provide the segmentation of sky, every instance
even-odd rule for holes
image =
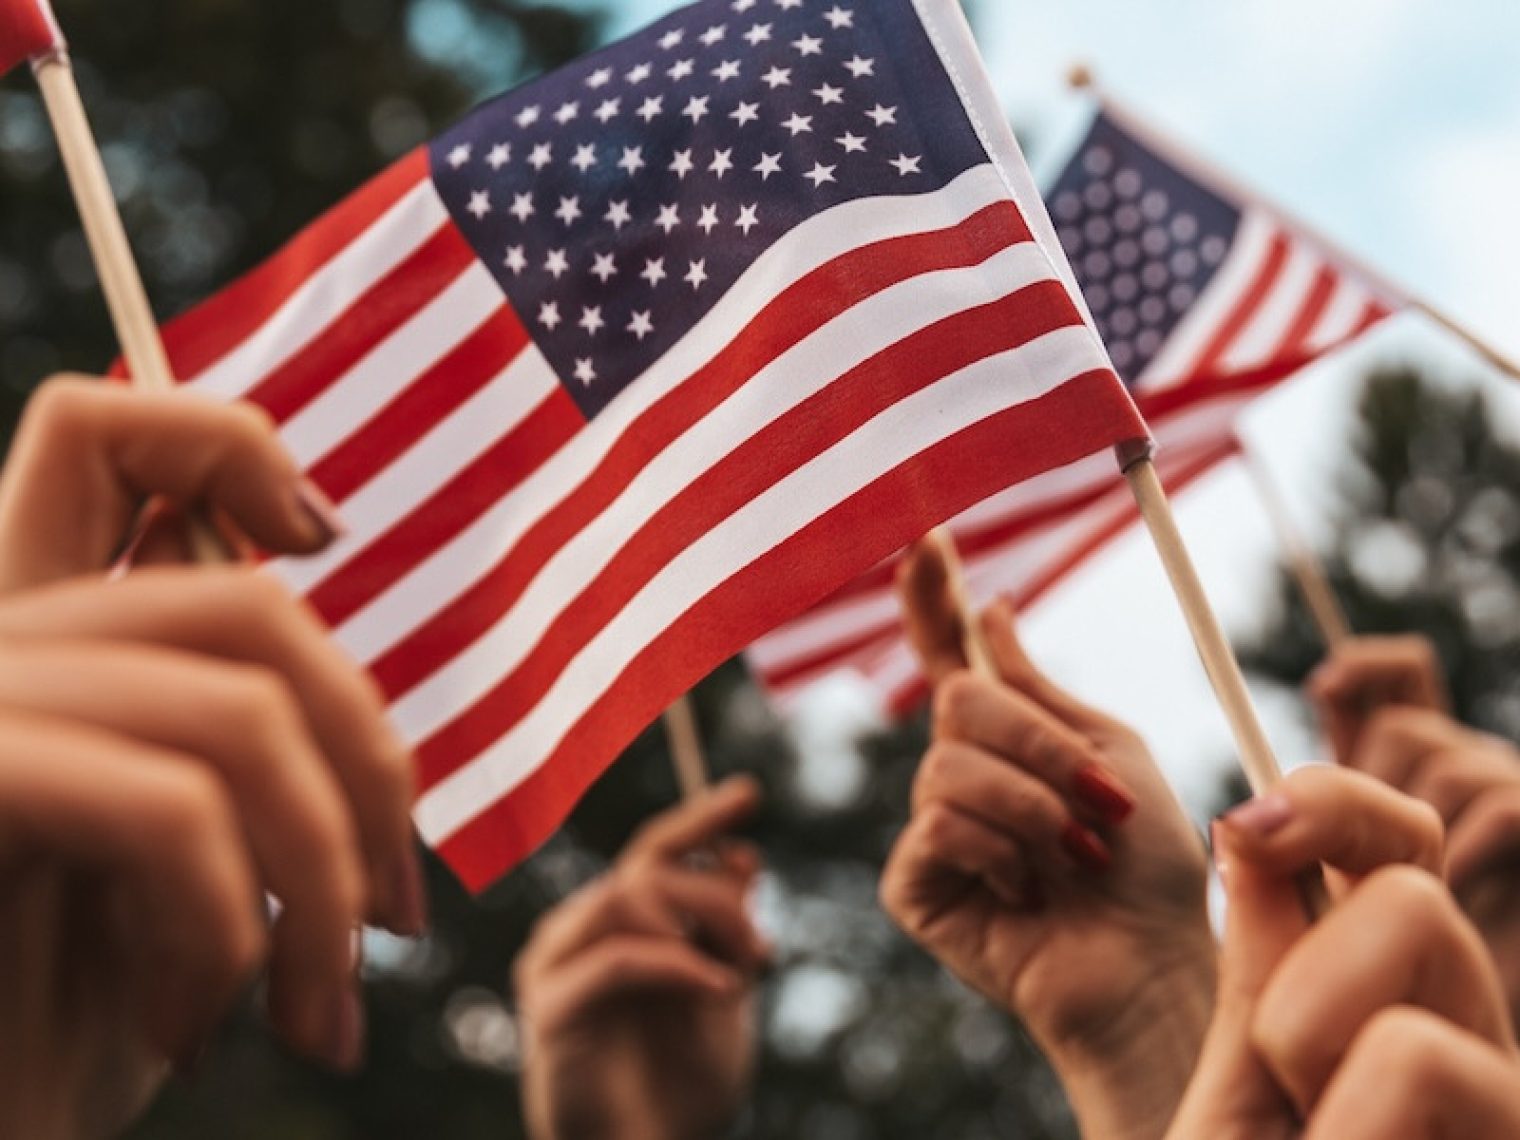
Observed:
[[[1064,82],[1072,63],[1086,63],[1107,91],[1174,137],[1325,233],[1404,287],[1520,360],[1520,66],[1520,5],[1511,0],[1152,0],[981,0],[973,5],[978,37],[991,74],[1038,173],[1058,166],[1087,106]],[[1069,688],[1139,727],[1193,809],[1208,808],[1233,750],[1148,539],[1137,532],[1116,543],[1025,616],[1022,628],[1032,654]],[[1252,410],[1245,431],[1286,496],[1293,518],[1311,538],[1324,536],[1328,498],[1319,491],[1345,445],[1355,376],[1375,360],[1432,356],[1460,374],[1482,375],[1479,360],[1419,317],[1400,318],[1345,358],[1312,371]],[[1184,535],[1227,628],[1243,632],[1259,621],[1276,548],[1246,475],[1229,467],[1190,490],[1177,504]],[[866,714],[854,695],[838,687],[819,694],[800,728],[821,792],[844,794],[863,776],[842,744]],[[1319,747],[1280,694],[1265,693],[1259,702],[1276,751],[1288,766],[1316,757]],[[668,0],[621,0],[607,30],[611,36],[628,32],[678,6]],[[1485,382],[1503,400],[1517,395],[1491,372]]]

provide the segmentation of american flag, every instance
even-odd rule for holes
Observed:
[[[1370,329],[1405,302],[1276,212],[1214,181],[1111,110],[1100,110],[1047,196],[1058,232],[1115,366],[1127,378],[1158,442],[1157,468],[1169,492],[1180,491],[1237,451],[1234,420],[1251,398]],[[1020,606],[1029,605],[1138,520],[1132,500],[1109,466],[1087,462],[1037,478],[990,499],[948,524],[961,549],[971,596],[984,600],[1004,594]],[[824,676],[847,670],[867,680],[886,709],[911,709],[926,692],[899,629],[889,564],[882,565],[806,614],[759,640],[747,656],[756,674],[783,709]]]
[[[705,0],[628,40],[490,103],[343,203],[268,264],[167,330],[176,371],[201,391],[263,404],[311,475],[340,505],[352,532],[321,559],[275,563],[273,571],[306,597],[386,691],[395,721],[418,749],[423,790],[415,815],[421,832],[473,887],[487,884],[549,836],[584,790],[647,723],[728,655],[829,594],[929,527],[1017,481],[1146,433],[1068,287],[1069,269],[984,76],[955,0]]]
[[[64,47],[65,43],[49,4],[47,0],[0,0],[0,76],[25,61]]]

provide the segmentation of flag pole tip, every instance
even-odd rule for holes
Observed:
[[[1096,79],[1093,71],[1087,63],[1079,62],[1072,65],[1067,71],[1067,84],[1074,90],[1083,91],[1093,89],[1096,85]]]

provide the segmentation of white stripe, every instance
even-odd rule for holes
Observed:
[[[1270,289],[1221,359],[1221,366],[1226,371],[1235,372],[1262,365],[1272,360],[1313,288],[1318,273],[1324,263],[1317,252],[1303,243],[1295,243],[1290,246],[1288,256]]]
[[[768,674],[793,668],[800,662],[858,639],[895,621],[898,615],[898,604],[894,588],[882,587],[812,609],[800,617],[753,643],[745,653],[755,670]]]
[[[244,395],[263,379],[302,351],[376,283],[417,250],[448,220],[448,213],[426,175],[418,185],[321,268],[311,274],[263,325],[217,362],[204,369],[192,379],[198,391],[230,400]]]
[[[831,449],[819,455],[758,496],[680,553],[578,654],[529,714],[480,756],[426,793],[414,815],[425,837],[436,843],[451,835],[530,775],[632,661],[692,604],[819,517],[897,467],[958,432],[1008,408],[1040,397],[1095,365],[1096,350],[1085,326],[1056,331],[1016,350],[977,363],[897,403]]]
[[[282,560],[275,565],[280,576],[295,593],[306,593],[407,515],[422,498],[418,489],[445,485],[483,453],[513,431],[559,389],[551,367],[536,347],[530,345],[487,385],[477,392],[341,505],[341,514],[349,531],[328,550],[316,557]]]
[[[524,529],[574,492],[648,407],[682,383],[709,360],[714,345],[730,343],[776,295],[807,274],[856,247],[903,234],[905,217],[916,232],[926,232],[952,226],[1005,196],[992,168],[984,165],[931,195],[858,201],[817,216],[771,247],[690,333],[575,437],[573,444],[557,453],[521,486],[449,544],[437,550],[343,628],[355,651],[367,661],[407,635],[422,617],[438,608],[440,598],[454,597],[487,572],[512,547]],[[401,511],[433,494],[438,484],[430,480],[412,489],[408,500],[395,505]],[[486,422],[480,430],[494,434],[495,426]]]
[[[376,414],[504,307],[505,297],[488,270],[477,260],[425,305],[282,426],[280,434],[288,449],[303,467],[311,467],[332,450],[350,440]]]
[[[418,740],[430,735],[522,662],[566,608],[571,606],[619,551],[647,524],[653,506],[669,502],[702,473],[715,466],[747,440],[852,369],[919,329],[965,309],[1003,297],[1034,281],[1048,280],[1049,265],[1030,242],[1007,250],[982,266],[915,277],[854,307],[767,366],[646,465],[608,507],[549,558],[507,614],[462,653],[391,707],[393,719],[407,739]],[[459,586],[452,563],[440,561],[433,574],[413,576],[405,586],[339,629],[339,640],[359,659],[367,661],[398,639],[398,627],[432,611]],[[578,451],[575,441],[565,451]]]
[[[1322,351],[1339,343],[1355,332],[1369,303],[1374,300],[1374,294],[1354,279],[1342,277],[1339,281],[1330,303],[1308,336],[1308,346],[1311,351]]]
[[[1260,211],[1248,210],[1242,217],[1235,239],[1222,265],[1136,382],[1136,389],[1144,391],[1156,390],[1190,379],[1201,354],[1254,282],[1278,231],[1274,222]]]

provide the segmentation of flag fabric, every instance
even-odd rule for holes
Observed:
[[[1406,302],[1268,207],[1220,184],[1107,108],[1099,111],[1047,195],[1061,241],[1115,365],[1129,383],[1158,441],[1157,469],[1168,492],[1178,492],[1236,453],[1235,418],[1252,397],[1358,337]],[[1086,463],[1046,475],[996,496],[948,525],[961,548],[971,595],[984,601],[1000,594],[1028,606],[1139,519],[1131,497],[1110,467]],[[889,563],[882,565],[808,613],[757,641],[747,656],[757,677],[783,709],[821,678],[843,669],[867,680],[886,709],[908,711],[926,692],[899,629]]]
[[[0,0],[0,75],[4,75],[24,61],[64,47],[65,43],[48,0]]]
[[[418,828],[470,886],[485,886],[551,834],[590,784],[643,727],[721,661],[862,573],[921,532],[1010,484],[1147,433],[1079,306],[1052,227],[998,109],[955,0],[703,0],[630,39],[491,102],[344,202],[258,271],[171,325],[166,336],[177,374],[202,392],[261,403],[311,476],[339,503],[351,532],[323,557],[271,566],[331,624],[341,645],[372,671],[421,764]]]

